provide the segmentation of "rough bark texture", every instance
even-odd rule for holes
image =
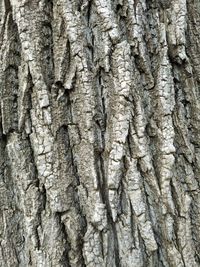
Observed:
[[[65,267],[94,266],[122,267],[195,267],[200,266],[200,96],[200,0],[82,0],[0,0],[0,138],[0,267],[7,267]]]

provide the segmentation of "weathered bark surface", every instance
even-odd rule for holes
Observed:
[[[87,266],[176,267],[200,267],[200,93],[200,0],[82,0],[0,0],[0,120],[0,267],[27,267]]]

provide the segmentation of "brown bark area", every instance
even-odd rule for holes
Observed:
[[[172,1],[158,0],[103,0],[83,1],[57,0],[53,1],[43,0],[0,0],[0,172],[0,267],[108,266],[155,267],[200,267],[200,103],[200,7],[199,0],[176,0]]]

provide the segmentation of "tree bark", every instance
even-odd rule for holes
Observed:
[[[200,0],[73,0],[0,0],[0,182],[0,267],[62,267],[97,266],[120,267],[200,267],[200,65]]]

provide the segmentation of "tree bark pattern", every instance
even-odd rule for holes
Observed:
[[[153,0],[149,1],[143,0],[53,0],[0,0],[0,97],[0,154],[0,267],[11,267],[103,266],[160,267],[200,267],[200,104],[200,5],[198,0]]]

